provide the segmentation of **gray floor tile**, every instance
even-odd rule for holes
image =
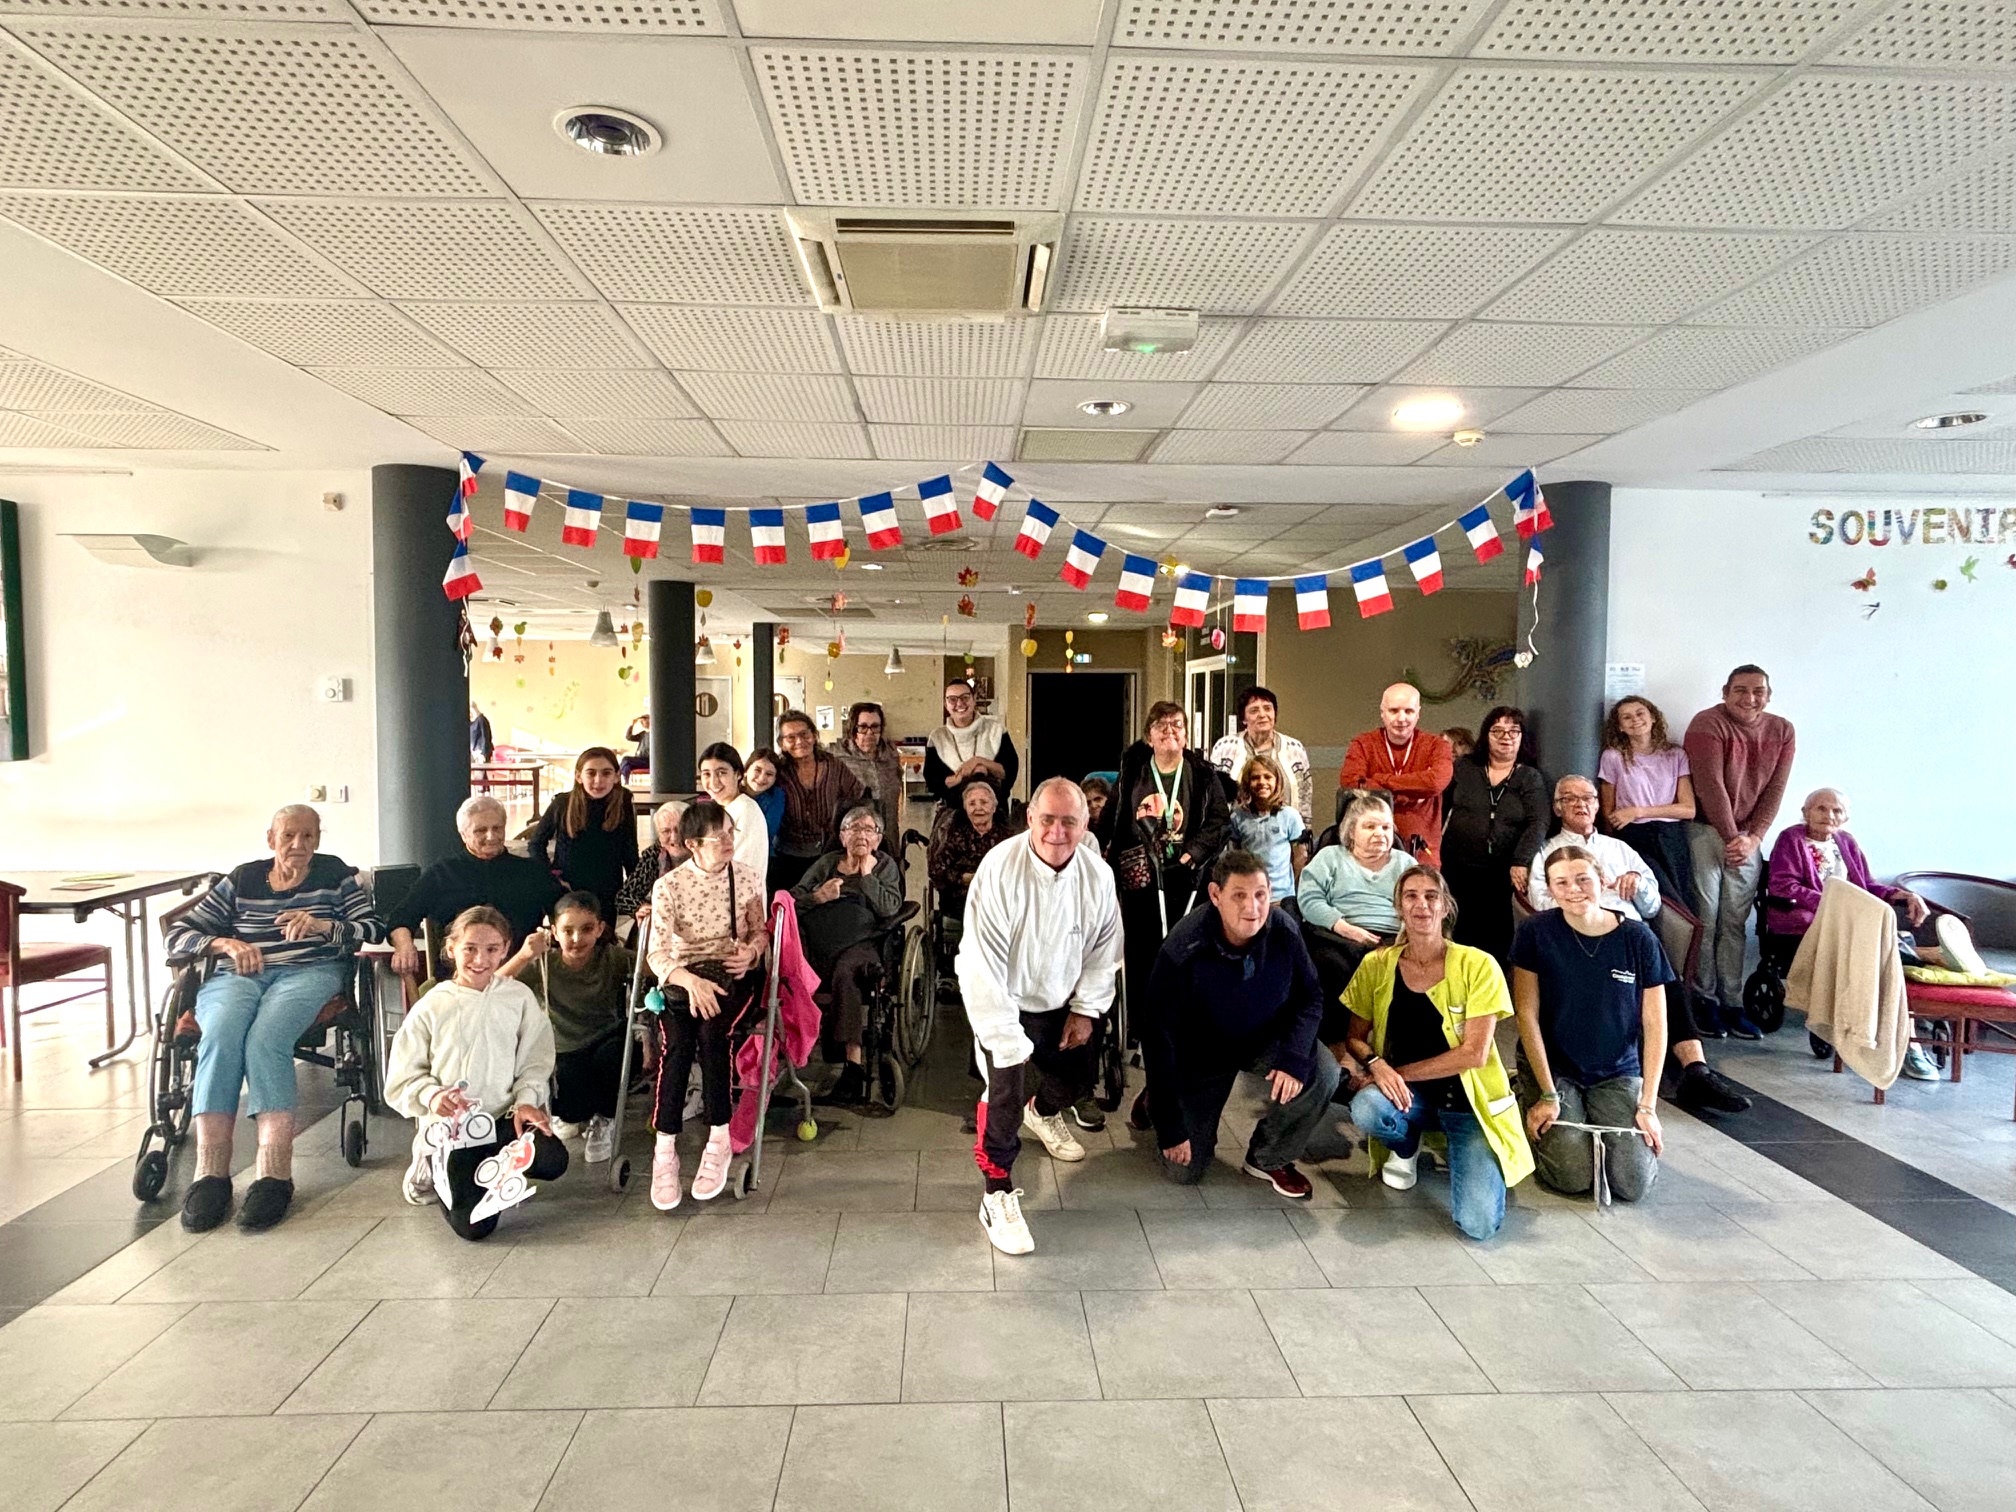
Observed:
[[[1682,1383],[1579,1285],[1526,1286],[1421,1288],[1428,1302],[1500,1392],[1551,1392],[1675,1389]]]
[[[966,1151],[925,1150],[920,1153],[917,1210],[977,1213],[984,1187],[970,1150],[970,1134]],[[1057,1164],[1040,1148],[1025,1148],[1015,1163],[1014,1173],[1025,1213],[1056,1210],[1061,1204],[1055,1172]]]
[[[1971,1390],[1890,1390],[1804,1393],[1805,1398],[1856,1443],[1883,1462],[1943,1512],[2003,1512],[2016,1503],[2016,1406],[1990,1392]]]
[[[1102,1512],[1239,1512],[1240,1504],[1204,1404],[1200,1401],[1108,1402],[1090,1403],[1010,1403],[1003,1406],[1010,1498],[1016,1512],[1083,1512],[1092,1503]]]
[[[1592,1211],[1587,1221],[1654,1278],[1663,1281],[1717,1280],[1810,1280],[1810,1273],[1717,1210],[1704,1204],[1668,1204],[1657,1206],[1642,1203],[1630,1206],[1619,1204],[1606,1211]]]
[[[815,1149],[807,1152],[793,1152],[770,1202],[771,1213],[826,1211],[877,1213],[907,1212],[915,1210],[919,1158],[916,1151],[888,1151],[866,1152]]]
[[[1869,1376],[1747,1287],[1714,1282],[1693,1283],[1649,1283],[1591,1286],[1586,1289],[1672,1370],[1695,1390],[1781,1390],[1873,1386]]]
[[[839,1216],[835,1213],[750,1214],[731,1222],[690,1222],[683,1228],[652,1290],[654,1295],[738,1295],[808,1293],[823,1290]]]
[[[52,1304],[100,1305],[116,1301],[173,1260],[180,1253],[202,1242],[206,1236],[188,1233],[177,1220],[158,1223],[143,1236],[131,1242],[47,1299]]]
[[[878,1292],[991,1291],[993,1286],[992,1247],[975,1216],[953,1213],[863,1213],[850,1211],[841,1215],[825,1282],[827,1292]]]
[[[1649,1275],[1611,1242],[1577,1210],[1510,1208],[1498,1236],[1473,1246],[1469,1252],[1492,1279],[1503,1284],[1547,1284],[1650,1280]]]
[[[368,1419],[360,1416],[250,1417],[211,1420],[193,1434],[189,1423],[158,1421],[105,1468],[67,1506],[66,1512],[125,1512],[142,1506],[150,1512],[256,1512],[298,1506],[364,1427]]]
[[[2016,1297],[1993,1282],[1977,1276],[1942,1281],[1924,1280],[1913,1283],[1918,1289],[1967,1318],[2005,1342],[2016,1345]]]
[[[502,1232],[481,1243],[471,1243],[454,1234],[437,1210],[406,1207],[397,1215],[386,1217],[328,1268],[301,1294],[308,1299],[456,1298],[473,1296],[504,1261],[515,1242]]]
[[[2016,1386],[2016,1349],[1904,1281],[1756,1283],[1755,1290],[1886,1387]]]
[[[1661,1512],[1703,1512],[1699,1503],[1600,1396],[1581,1394],[1506,1396],[1432,1396],[1409,1398],[1409,1404],[1478,1512]]]
[[[481,1409],[487,1404],[538,1329],[553,1303],[549,1300],[483,1299],[435,1299],[382,1301],[279,1408],[284,1413],[345,1412],[413,1412]]]
[[[25,1312],[0,1331],[0,1420],[52,1419],[189,1312],[188,1306],[123,1307],[45,1305]]]
[[[731,1298],[711,1295],[686,1297],[559,1299],[489,1404],[493,1408],[608,1408],[689,1406],[694,1402],[729,1310]]]
[[[145,1420],[131,1421],[0,1424],[0,1486],[4,1486],[8,1512],[53,1512],[148,1426]]]
[[[1255,1291],[1254,1297],[1304,1396],[1362,1396],[1407,1393],[1486,1392],[1492,1384],[1417,1291],[1407,1288],[1347,1288],[1343,1289]]]
[[[591,1411],[586,1414],[539,1505],[543,1512],[770,1512],[794,1416],[788,1407],[719,1408]]]
[[[648,1296],[688,1219],[660,1213],[646,1206],[627,1207],[619,1214],[589,1222],[571,1222],[547,1212],[550,1223],[542,1227],[524,1226],[509,1253],[477,1293],[486,1298],[528,1298],[568,1296]]]
[[[430,1512],[532,1512],[582,1417],[576,1412],[390,1413],[373,1418],[327,1474],[303,1506],[301,1512],[352,1512],[358,1508],[426,1508]]]
[[[1491,1278],[1475,1259],[1476,1246],[1458,1233],[1448,1215],[1425,1210],[1362,1211],[1355,1208],[1347,1212],[1310,1212],[1291,1215],[1291,1221],[1333,1287],[1491,1284]]]
[[[1083,1294],[1103,1391],[1108,1398],[1153,1398],[1296,1396],[1295,1381],[1252,1297],[1244,1291],[1187,1292],[1091,1292]]]
[[[971,1294],[913,1294],[909,1299],[902,1395],[906,1402],[1098,1399],[1101,1394],[1085,1314],[1077,1293]]]
[[[312,1302],[201,1303],[67,1410],[64,1417],[97,1419],[144,1417],[170,1411],[179,1416],[228,1416],[272,1413],[363,1319],[372,1304],[352,1301]]]
[[[1324,1488],[1332,1488],[1353,1507],[1379,1508],[1381,1512],[1470,1512],[1470,1504],[1404,1401],[1396,1397],[1364,1397],[1342,1411],[1334,1401],[1213,1400],[1208,1406],[1245,1512],[1304,1512],[1325,1502]]]
[[[1204,1208],[1203,1199],[1197,1188],[1180,1186],[1164,1178],[1150,1153],[1134,1149],[1103,1151],[1088,1145],[1088,1159],[1074,1164],[1054,1163],[1060,1201],[1065,1209],[1130,1208],[1142,1211]]]
[[[1007,1512],[1007,1483],[1000,1407],[994,1404],[903,1404],[899,1405],[806,1407],[797,1411],[775,1504],[776,1512],[906,1512],[927,1508],[934,1512]]]
[[[1861,1512],[1930,1512],[1929,1506],[1917,1493],[1808,1404],[1789,1392],[1687,1392],[1616,1394],[1607,1400],[1693,1494],[1711,1508],[1756,1507],[1782,1512],[1831,1512],[1850,1506]]]
[[[247,1233],[232,1223],[218,1229],[125,1294],[121,1302],[150,1303],[280,1300],[297,1297],[371,1230],[376,1220],[368,1218],[319,1218],[309,1214],[264,1233]]]
[[[976,1135],[962,1128],[962,1119],[971,1112],[970,1105],[964,1113],[928,1107],[903,1106],[888,1118],[862,1120],[859,1127],[858,1149],[868,1152],[889,1151],[912,1151],[957,1152],[965,1154],[968,1171],[974,1170],[972,1155]]]
[[[1095,1209],[1027,1213],[1036,1249],[1024,1256],[993,1255],[994,1287],[998,1291],[1160,1290],[1163,1282],[1144,1234],[1140,1215],[1130,1209]]]
[[[1242,1167],[1246,1140],[1243,1135],[1236,1143],[1220,1145],[1211,1168],[1197,1189],[1207,1209],[1263,1209],[1291,1212],[1318,1210],[1341,1210],[1348,1205],[1337,1183],[1316,1161],[1306,1159],[1298,1165],[1311,1184],[1311,1195],[1306,1199],[1283,1198],[1269,1182],[1244,1174]]]
[[[1884,1223],[1841,1201],[1822,1203],[1748,1205],[1728,1204],[1722,1210],[1744,1227],[1815,1276],[1829,1280],[1938,1279],[1966,1277],[1967,1270]]]
[[[1328,1287],[1327,1279],[1286,1214],[1275,1212],[1209,1211],[1202,1213],[1151,1213],[1143,1216],[1143,1226],[1165,1287],[1172,1289],[1213,1289],[1262,1287]]]
[[[735,1299],[699,1396],[701,1405],[837,1404],[899,1401],[906,1298],[900,1294],[743,1297]]]

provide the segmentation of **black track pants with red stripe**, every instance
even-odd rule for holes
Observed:
[[[1034,1048],[1029,1062],[1000,1067],[981,1049],[987,1086],[977,1106],[975,1157],[989,1192],[1013,1190],[1012,1167],[1021,1147],[1022,1109],[1031,1096],[1028,1090],[1033,1080],[1036,1111],[1043,1116],[1054,1115],[1088,1095],[1094,1086],[1097,1068],[1097,1032],[1082,1045],[1066,1050],[1060,1043],[1070,1012],[1066,1007],[1042,1013],[1022,1013],[1020,1025]]]

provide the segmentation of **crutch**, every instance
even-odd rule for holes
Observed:
[[[651,924],[648,916],[639,921],[635,936],[633,973],[626,998],[623,1053],[613,1125],[608,1181],[611,1190],[621,1192],[626,1188],[631,1175],[631,1162],[622,1154],[632,1054],[644,1025],[646,961]]]
[[[1606,1136],[1644,1138],[1644,1132],[1636,1127],[1599,1125],[1557,1119],[1551,1126],[1587,1132],[1592,1136],[1593,1178],[1593,1193],[1600,1208],[1611,1206],[1612,1199],[1604,1156]]]

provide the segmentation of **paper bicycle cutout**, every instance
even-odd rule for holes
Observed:
[[[530,1131],[502,1146],[478,1165],[475,1179],[485,1193],[472,1210],[468,1221],[478,1222],[526,1201],[537,1191],[524,1177],[534,1158],[534,1141]],[[453,1197],[448,1174],[448,1158],[453,1151],[496,1144],[497,1120],[478,1105],[427,1125],[424,1136],[429,1149],[434,1192],[444,1207],[453,1208]],[[466,1091],[466,1084],[457,1083],[456,1090]]]

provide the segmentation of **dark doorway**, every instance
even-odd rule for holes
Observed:
[[[1029,714],[1028,791],[1050,776],[1063,775],[1077,782],[1089,772],[1116,770],[1122,753],[1134,737],[1133,672],[1078,672],[1046,671],[1029,673]]]

